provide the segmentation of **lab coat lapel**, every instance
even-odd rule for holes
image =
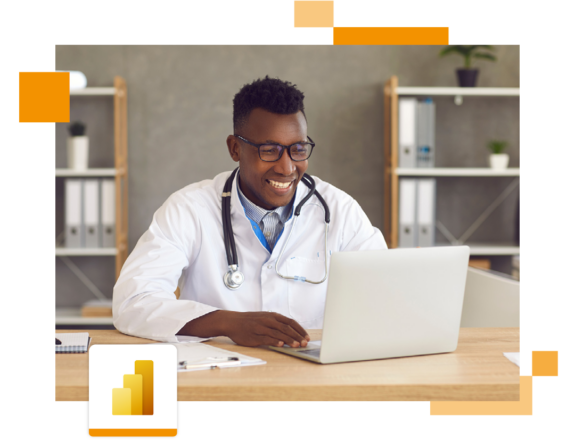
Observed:
[[[260,265],[268,259],[269,253],[262,245],[252,229],[252,225],[246,215],[243,207],[239,198],[237,186],[238,172],[235,177],[232,187],[231,196],[231,218],[238,255],[238,263],[245,268],[255,262],[252,258],[255,257],[255,260],[263,262]],[[243,253],[243,249],[250,250]]]

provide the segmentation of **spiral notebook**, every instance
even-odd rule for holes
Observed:
[[[80,332],[78,333],[56,333],[55,337],[61,341],[61,345],[55,345],[55,353],[86,353],[90,344],[91,340],[87,332]]]

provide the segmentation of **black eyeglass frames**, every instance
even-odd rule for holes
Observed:
[[[271,162],[277,161],[282,157],[284,149],[285,151],[286,149],[291,160],[296,161],[305,161],[310,157],[315,145],[312,139],[308,136],[307,137],[310,142],[298,142],[288,146],[280,144],[274,143],[255,144],[238,135],[233,135],[244,142],[257,148],[259,156],[262,161]]]

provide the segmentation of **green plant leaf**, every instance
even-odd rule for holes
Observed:
[[[478,45],[474,46],[471,46],[475,49],[484,49],[493,51],[495,50],[493,46],[489,45]]]
[[[485,53],[476,53],[472,55],[474,58],[491,60],[491,61],[495,61],[497,60],[495,56],[491,54]]]
[[[501,154],[505,149],[508,145],[508,141],[498,140],[492,140],[488,142],[487,147],[494,154]]]
[[[451,53],[457,53],[461,54],[461,49],[458,47],[460,46],[448,46],[446,47],[440,51],[439,56],[441,57],[447,55]]]

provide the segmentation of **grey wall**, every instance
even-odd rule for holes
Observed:
[[[131,249],[149,225],[154,212],[171,193],[188,184],[234,168],[225,144],[226,136],[232,133],[232,98],[242,85],[266,74],[293,82],[304,92],[309,134],[317,144],[308,170],[355,197],[376,227],[383,228],[383,92],[383,82],[392,75],[397,75],[401,86],[456,86],[454,68],[461,66],[459,57],[437,58],[437,46],[56,46],[56,66],[57,70],[80,70],[86,74],[89,86],[111,86],[115,75],[124,76],[128,87],[129,209],[129,245]],[[463,106],[456,106],[451,98],[437,98],[437,166],[485,166],[488,154],[484,144],[490,139],[509,140],[510,167],[519,167],[519,102],[517,98],[465,98]],[[437,217],[456,235],[461,234],[509,182],[510,178],[440,178],[438,182]],[[113,124],[111,98],[76,98],[71,101],[71,119],[86,121],[91,144],[90,167],[113,167]],[[497,46],[498,62],[478,61],[480,86],[519,87],[519,46]],[[470,240],[512,241],[518,196],[516,190]],[[57,306],[76,306],[93,297],[57,259]],[[75,261],[107,295],[111,295],[114,280],[113,257],[76,257]],[[56,167],[65,167],[66,124],[56,124]],[[62,182],[56,179],[57,233],[62,230]],[[446,241],[438,232],[438,241]]]

